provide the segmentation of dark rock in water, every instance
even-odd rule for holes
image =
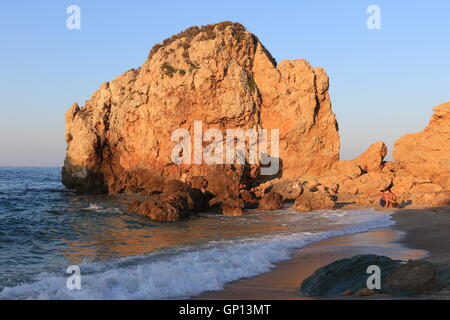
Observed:
[[[244,202],[245,203],[244,206],[245,209],[257,209],[259,205],[258,200],[255,198],[253,193],[247,190],[241,190],[240,193],[240,197]]]
[[[197,189],[189,189],[186,191],[179,191],[171,194],[165,195],[165,194],[162,196],[168,197],[178,194],[186,198],[188,204],[188,208],[191,212],[196,213],[204,212],[208,210],[209,208],[208,197],[204,193]]]
[[[134,202],[128,207],[129,211],[151,218],[152,220],[163,221],[178,221],[189,217],[190,213],[187,200],[183,195],[179,194],[172,194],[161,200],[155,200],[140,202]]]
[[[407,264],[401,266],[391,272],[384,283],[383,288],[387,293],[398,296],[416,296],[442,289],[446,286],[443,280],[438,279],[438,272],[435,266],[431,263],[424,261],[414,261],[410,260]]]
[[[244,208],[245,204],[243,200],[242,199],[224,198],[216,197],[209,202],[209,204],[213,212],[219,213],[224,215],[233,216],[243,216],[244,214]]]
[[[307,296],[335,296],[342,295],[345,291],[357,292],[361,289],[367,287],[367,279],[371,276],[367,272],[367,268],[372,265],[376,265],[380,267],[381,271],[381,281],[383,289],[384,280],[390,272],[401,265],[401,261],[393,260],[387,257],[374,255],[360,255],[351,258],[338,260],[317,270],[309,277],[302,282],[300,289],[303,294]]]
[[[275,210],[279,210],[283,208],[283,199],[282,195],[276,192],[271,192],[267,194],[260,200],[259,205],[259,209],[262,210],[272,211]]]

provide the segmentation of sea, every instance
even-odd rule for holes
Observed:
[[[156,222],[126,211],[129,203],[136,199],[137,195],[81,195],[65,188],[61,182],[61,168],[35,167],[0,167],[0,299],[186,299],[207,291],[221,290],[226,283],[268,272],[279,262],[289,259],[296,250],[315,242],[336,236],[354,234],[395,224],[390,214],[370,210],[340,210],[299,213],[292,210],[289,204],[279,211],[269,212],[250,210],[244,217],[229,217],[206,212],[182,222]]]

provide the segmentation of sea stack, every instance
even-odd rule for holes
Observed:
[[[141,68],[129,70],[112,81],[103,83],[82,108],[75,104],[66,112],[66,130],[67,152],[62,174],[63,185],[80,192],[113,194],[161,191],[167,181],[179,178],[185,169],[189,169],[192,176],[205,176],[213,189],[216,172],[229,172],[230,167],[225,165],[191,164],[176,165],[172,160],[171,154],[177,142],[172,141],[171,136],[175,130],[184,129],[194,133],[194,122],[201,122],[202,130],[217,129],[224,133],[227,129],[278,129],[280,168],[273,177],[262,177],[266,179],[299,177],[304,174],[319,175],[330,170],[339,159],[340,142],[337,123],[331,108],[328,77],[323,69],[312,67],[306,60],[286,60],[278,64],[257,38],[239,23],[223,22],[217,24],[190,28],[154,46]],[[240,181],[259,181],[259,164],[231,167]]]

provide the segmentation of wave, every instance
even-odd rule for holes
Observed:
[[[358,210],[354,211],[343,211],[325,212],[321,214],[337,223],[339,230],[316,232],[301,232],[290,234],[275,234],[252,238],[245,238],[208,242],[199,247],[188,247],[106,262],[84,262],[80,265],[81,273],[81,290],[69,290],[66,286],[68,274],[61,273],[57,274],[43,273],[39,274],[34,282],[6,288],[0,293],[0,299],[151,299],[180,299],[199,294],[206,291],[221,290],[225,283],[257,275],[271,270],[277,262],[289,259],[295,249],[300,248],[312,243],[332,237],[363,232],[376,228],[386,227],[394,224],[389,213],[381,213],[371,210]]]

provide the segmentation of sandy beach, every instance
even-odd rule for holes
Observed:
[[[258,276],[233,282],[225,285],[223,290],[219,291],[208,292],[192,298],[195,299],[235,299],[239,300],[254,299],[268,300],[273,299],[306,300],[311,298],[301,296],[298,288],[303,280],[320,267],[328,264],[336,260],[362,254],[374,254],[387,256],[391,258],[405,261],[423,259],[431,262],[450,263],[450,253],[447,245],[450,240],[450,206],[441,208],[422,208],[398,210],[392,215],[396,224],[388,228],[378,229],[363,233],[337,237],[318,242],[297,250],[291,259],[278,264],[272,271]],[[445,299],[450,296],[448,292],[442,291],[424,298]],[[375,295],[370,299],[390,298],[385,296]],[[341,299],[348,297],[334,297]]]

